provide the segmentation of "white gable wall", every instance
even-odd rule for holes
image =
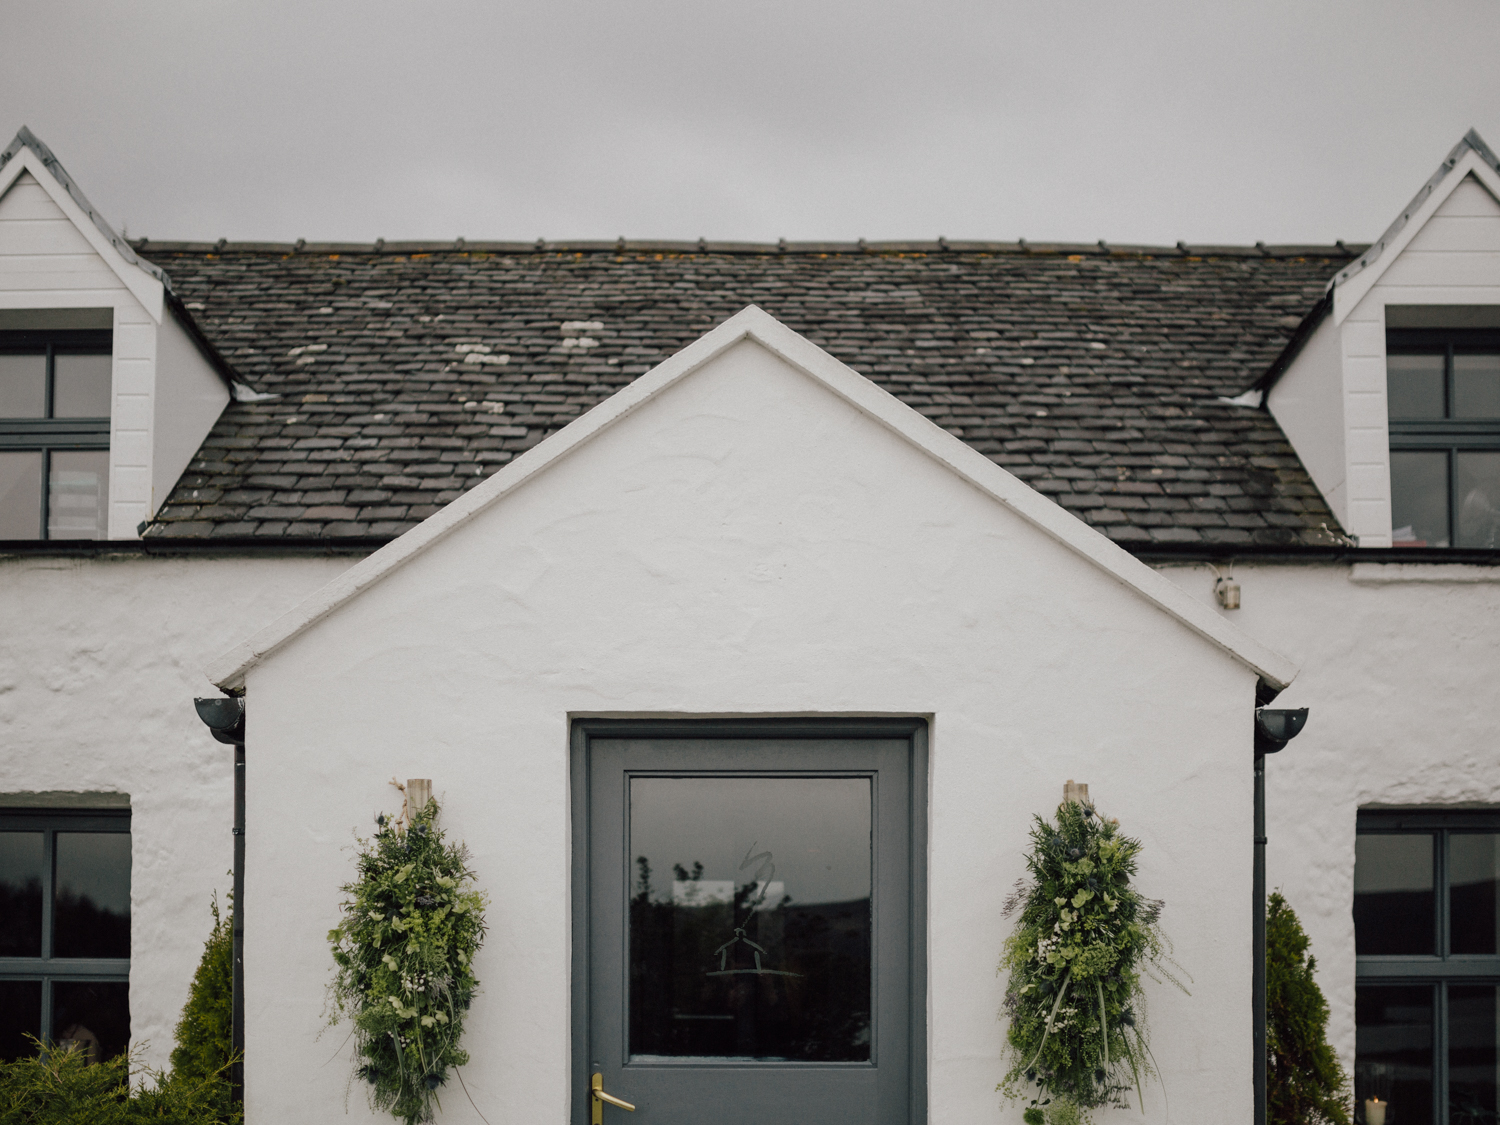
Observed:
[[[430,776],[493,901],[468,1041],[467,1088],[487,1117],[562,1122],[570,1104],[568,718],[578,715],[918,714],[932,718],[929,867],[930,1121],[988,1120],[997,1114],[1003,983],[993,971],[1010,925],[999,906],[1018,876],[1030,813],[1053,809],[1069,776],[1088,780],[1101,807],[1147,840],[1140,883],[1170,902],[1167,918],[1179,959],[1197,981],[1192,999],[1158,989],[1152,1015],[1175,1117],[1249,1122],[1250,716],[1256,674],[1225,651],[760,345],[747,340],[725,351],[294,637],[248,670],[247,1105],[250,1123],[339,1117],[349,1069],[342,1030],[315,1044],[331,962],[323,935],[337,918],[338,887],[352,875],[348,842],[393,802],[388,777]],[[448,1096],[444,1120],[476,1120],[464,1098]],[[1160,1089],[1146,1091],[1149,1120],[1165,1119]],[[356,1088],[350,1116],[372,1121]]]
[[[1346,423],[1346,392],[1341,379],[1336,377],[1341,371],[1340,356],[1341,332],[1331,319],[1326,317],[1282,376],[1271,389],[1266,403],[1342,528],[1349,528]]]
[[[29,149],[22,149],[0,175],[0,309],[98,308],[112,310],[114,333],[110,483],[109,539],[136,538],[138,524],[155,513],[229,398],[229,390],[166,310],[160,281],[120,258],[99,237],[91,222],[39,164],[36,174],[27,166],[36,161]]]

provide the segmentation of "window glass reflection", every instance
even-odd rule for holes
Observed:
[[[109,462],[109,451],[58,451],[51,453],[49,474],[48,539],[101,539],[107,536]]]
[[[46,353],[24,354],[0,353],[0,418],[43,418],[46,411]]]
[[[1391,456],[1392,519],[1393,541],[1397,546],[1420,546],[1445,547],[1449,546],[1448,523],[1448,453],[1439,451],[1393,451]]]
[[[1356,838],[1354,913],[1357,955],[1436,954],[1436,932],[1433,836],[1425,834],[1380,834],[1360,833]]]
[[[108,418],[110,413],[112,357],[107,354],[54,354],[53,416],[59,418]]]
[[[34,540],[40,538],[41,525],[41,490],[43,453],[34,451],[22,452],[0,452],[0,540]]]
[[[1500,547],[1500,452],[1475,452],[1461,451],[1455,454],[1455,484],[1457,504],[1457,547],[1493,548]]]
[[[1448,1082],[1449,1118],[1452,1125],[1492,1123],[1497,1120],[1497,1066],[1500,1062],[1500,1054],[1497,1050],[1497,1030],[1500,1026],[1500,1007],[1497,1003],[1497,988],[1494,984],[1474,985],[1449,984],[1448,989]]]
[[[52,983],[53,999],[52,1039],[59,1048],[85,1052],[90,1062],[100,1062],[125,1052],[130,1041],[129,985],[125,982],[80,982],[56,980]]]
[[[1450,949],[1453,954],[1483,955],[1500,953],[1497,935],[1500,930],[1500,896],[1496,893],[1500,884],[1500,834],[1454,833],[1449,837],[1449,867],[1451,928]]]
[[[59,832],[56,836],[56,886],[53,927],[53,957],[129,958],[130,954],[130,834],[121,832],[69,833]]]
[[[634,864],[629,913],[629,1030],[631,1056],[817,1061],[865,1061],[871,1056],[871,787],[868,778],[633,778],[630,789],[630,851]]]
[[[1453,418],[1500,419],[1500,355],[1494,354],[1459,354],[1453,357]]]
[[[1411,986],[1360,986],[1356,989],[1356,1043],[1355,1098],[1358,1120],[1369,1122],[1365,1114],[1367,1100],[1378,1099],[1387,1104],[1386,1125],[1432,1125],[1433,1093],[1433,987],[1429,985]]]
[[[1415,355],[1403,354],[1388,354],[1387,362],[1388,415],[1393,419],[1439,419],[1445,416],[1445,404],[1446,354]]]
[[[0,957],[41,957],[43,853],[43,834],[39,832],[7,832],[0,832]]]
[[[37,1050],[25,1037],[29,1035],[41,1039],[42,982],[38,980],[14,981],[0,980],[0,1062],[9,1062],[34,1056]]]

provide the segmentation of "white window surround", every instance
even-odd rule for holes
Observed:
[[[1388,412],[1386,394],[1386,327],[1491,325],[1500,322],[1500,182],[1493,156],[1477,134],[1469,133],[1381,240],[1334,279],[1324,317],[1269,392],[1266,402],[1342,526],[1364,547],[1392,546]]]
[[[110,229],[41,142],[23,128],[0,162],[0,310],[107,309],[113,329],[109,539],[137,539],[137,526],[156,512],[230,398],[230,387],[179,320],[164,272],[138,258],[122,238]]]

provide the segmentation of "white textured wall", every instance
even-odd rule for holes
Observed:
[[[1056,807],[1065,778],[1088,781],[1100,806],[1146,840],[1140,886],[1169,900],[1166,922],[1195,994],[1153,990],[1153,1024],[1175,1121],[1250,1121],[1251,672],[754,343],[738,344],[293,640],[249,674],[248,1105],[250,1123],[341,1120],[349,1068],[342,1027],[319,1038],[340,885],[352,877],[351,834],[369,832],[375,811],[399,807],[389,777],[430,776],[493,901],[468,1039],[467,1088],[489,1121],[565,1122],[570,1100],[569,714],[932,714],[930,881],[930,1120],[1020,1122],[1020,1106],[1001,1107],[1000,947],[1011,927],[999,905],[1020,875],[1029,815]],[[443,1121],[477,1121],[461,1092],[445,1090]],[[1159,1088],[1147,1091],[1148,1120],[1166,1120]],[[370,1120],[358,1085],[349,1097],[352,1120]]]
[[[200,673],[203,658],[281,611],[349,565],[350,559],[159,559],[143,558],[55,559],[0,557],[0,617],[5,637],[0,646],[0,807],[8,794],[56,791],[128,794],[132,810],[132,1039],[150,1042],[147,1063],[164,1067],[173,1042],[173,1031],[210,925],[209,897],[216,887],[224,899],[232,857],[232,750],[213,741],[193,711],[193,696],[218,694]]]
[[[1307,728],[1284,752],[1268,759],[1268,887],[1282,889],[1311,936],[1320,984],[1331,1004],[1331,1039],[1349,1067],[1354,1054],[1354,951],[1352,905],[1356,811],[1365,806],[1500,806],[1500,694],[1495,691],[1496,639],[1500,634],[1500,574],[1489,567],[1355,565],[1235,567],[1234,574],[1242,587],[1242,609],[1224,614],[1252,635],[1301,662],[1303,670],[1274,706],[1312,708]],[[1162,572],[1208,604],[1213,604],[1213,571],[1207,567],[1171,567]]]

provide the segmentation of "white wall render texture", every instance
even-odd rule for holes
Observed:
[[[1321,986],[1331,1005],[1330,1038],[1348,1069],[1353,1064],[1355,959],[1352,907],[1356,812],[1365,807],[1494,807],[1500,804],[1500,697],[1494,689],[1496,638],[1500,633],[1500,574],[1493,568],[1423,565],[1235,566],[1234,576],[1242,588],[1242,609],[1224,613],[1248,632],[1300,662],[1303,670],[1274,706],[1311,708],[1308,726],[1285,751],[1267,759],[1268,888],[1282,890],[1310,934]],[[1162,572],[1208,604],[1214,604],[1212,567],[1162,567]]]
[[[279,648],[248,672],[247,1108],[251,1125],[341,1118],[350,1067],[342,1028],[318,1040],[341,884],[351,878],[351,838],[397,804],[389,777],[429,776],[493,903],[468,1036],[467,1089],[488,1119],[564,1123],[570,1107],[569,717],[580,715],[918,714],[931,717],[929,884],[929,1119],[937,1125],[1021,1117],[994,1092],[1004,1031],[996,963],[1009,926],[999,906],[1022,870],[1029,816],[1056,807],[1065,778],[1087,779],[1100,807],[1146,841],[1140,886],[1168,900],[1166,923],[1195,992],[1153,991],[1152,1020],[1175,1120],[1250,1121],[1251,723],[1255,674],[1224,651],[757,344],[743,341],[638,409]],[[477,1120],[464,1097],[444,1091],[444,1121]],[[1161,1089],[1146,1090],[1148,1120],[1166,1120]],[[350,1118],[371,1121],[358,1085],[347,1095]]]
[[[0,557],[0,619],[6,626],[0,649],[0,806],[15,802],[15,794],[87,792],[128,795],[132,812],[131,1041],[149,1043],[145,1063],[165,1067],[188,986],[208,932],[210,895],[217,888],[222,905],[230,885],[233,776],[231,748],[214,742],[192,709],[193,696],[218,694],[200,672],[204,656],[230,643],[267,616],[279,613],[349,565],[341,558],[220,559],[103,556],[99,558]]]

